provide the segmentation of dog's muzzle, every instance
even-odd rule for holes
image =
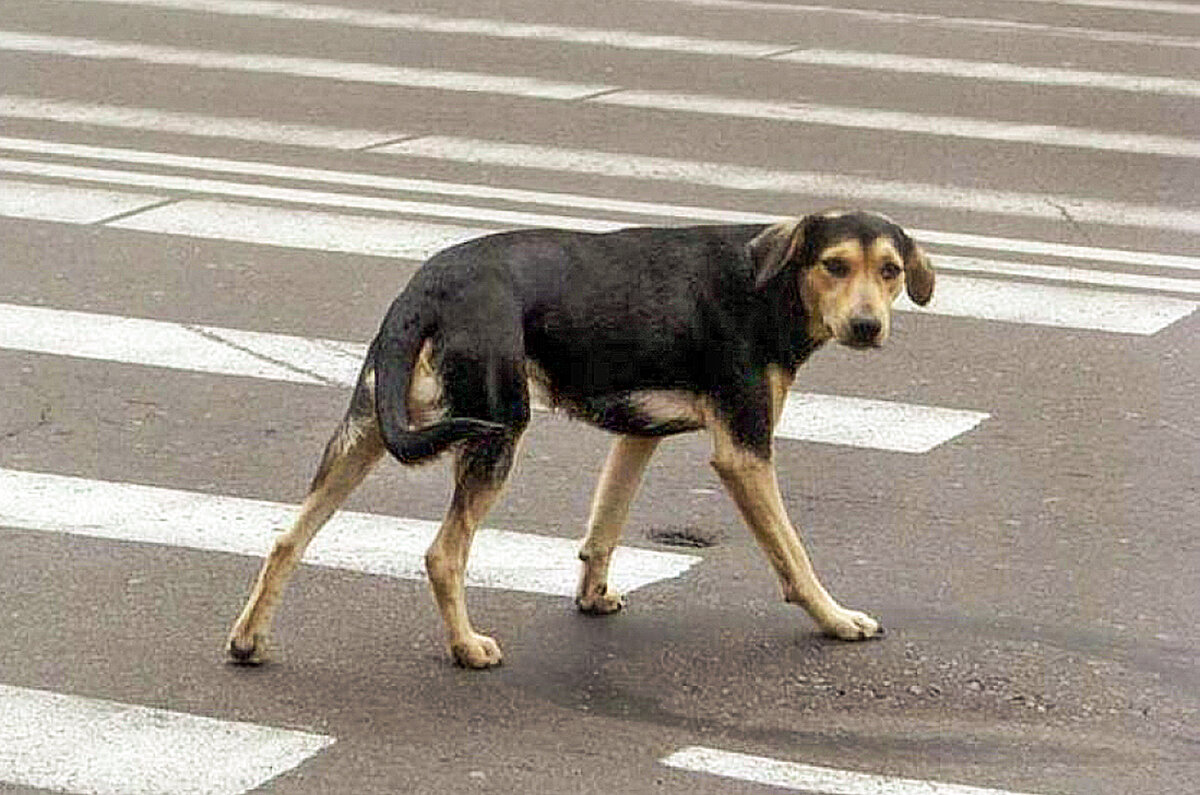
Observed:
[[[874,347],[879,345],[882,332],[882,322],[874,316],[859,316],[850,319],[847,325],[847,336],[842,342],[850,347],[861,348]]]

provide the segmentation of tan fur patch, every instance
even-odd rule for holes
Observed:
[[[420,351],[412,371],[406,402],[410,430],[426,426],[440,419],[443,414],[443,385],[434,365],[432,341],[426,340]]]

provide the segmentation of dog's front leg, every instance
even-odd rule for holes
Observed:
[[[879,636],[883,631],[878,622],[864,613],[844,608],[833,599],[818,580],[807,553],[786,513],[772,462],[738,446],[722,427],[714,430],[714,455],[712,464],[779,576],[786,601],[803,606],[825,634],[845,640],[859,640]]]
[[[587,531],[579,552],[583,565],[575,603],[582,612],[599,615],[615,612],[625,606],[622,595],[611,590],[608,584],[608,573],[611,557],[627,517],[630,505],[641,483],[646,466],[659,441],[656,437],[618,436],[610,451],[594,495]]]

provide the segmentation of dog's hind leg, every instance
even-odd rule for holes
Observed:
[[[615,441],[606,461],[593,498],[586,534],[578,554],[583,564],[575,603],[582,612],[599,615],[615,612],[624,606],[623,596],[608,587],[608,572],[612,553],[619,540],[632,501],[642,481],[646,467],[659,441],[659,437],[618,436]]]
[[[426,567],[436,604],[447,629],[449,649],[456,663],[466,668],[486,668],[500,664],[502,657],[498,644],[490,637],[475,632],[470,623],[466,607],[464,578],[473,536],[499,495],[511,466],[517,442],[516,434],[468,443],[457,452],[455,464],[455,490],[446,516],[426,555]]]
[[[227,651],[231,662],[254,665],[265,662],[266,646],[274,613],[288,580],[298,565],[309,542],[377,462],[384,451],[384,445],[373,411],[359,412],[353,407],[328,442],[323,457],[298,515],[291,528],[279,535],[262,566],[248,602],[232,628],[227,644]]]

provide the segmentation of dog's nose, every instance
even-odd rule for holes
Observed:
[[[849,325],[852,341],[861,344],[873,343],[878,337],[882,329],[882,323],[878,318],[871,316],[859,316],[851,319]]]

